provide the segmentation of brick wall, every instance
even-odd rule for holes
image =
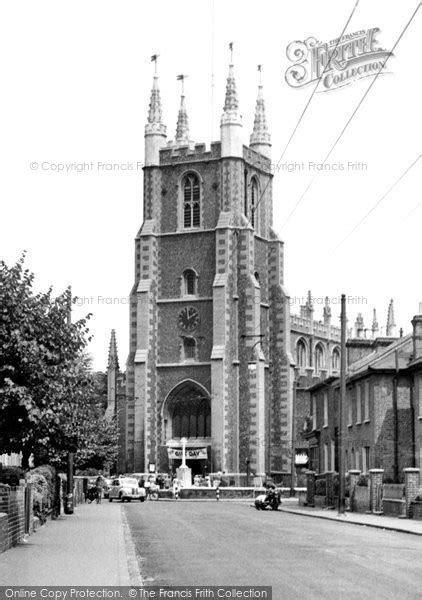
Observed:
[[[422,502],[412,502],[411,505],[411,516],[413,519],[422,520]]]
[[[8,517],[7,513],[0,513],[0,553],[1,553],[8,549]]]
[[[0,485],[0,553],[12,547],[22,540],[25,532],[25,486],[11,487],[4,485]]]

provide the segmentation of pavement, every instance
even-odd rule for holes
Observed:
[[[48,520],[46,524],[29,537],[27,543],[21,543],[0,555],[0,585],[23,586],[87,586],[121,586],[141,584],[138,565],[122,505],[111,504],[104,502],[98,505],[96,503],[77,506],[73,515],[64,515],[53,521]]]
[[[389,516],[349,512],[339,515],[337,509],[327,509],[299,506],[297,499],[283,499],[282,504],[279,510],[293,514],[351,524],[394,531],[422,536],[422,521]]]

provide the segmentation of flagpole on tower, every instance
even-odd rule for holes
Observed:
[[[156,77],[157,73],[157,69],[158,61],[159,54],[155,54],[151,56],[151,62],[154,62],[154,74]]]
[[[189,75],[181,74],[179,75],[177,75],[177,80],[182,82],[181,85],[181,95],[184,96],[184,81],[188,76]]]

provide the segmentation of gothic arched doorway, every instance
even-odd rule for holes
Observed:
[[[187,464],[192,470],[192,475],[205,473],[210,469],[211,433],[211,406],[210,397],[206,389],[199,384],[191,380],[186,380],[175,387],[166,398],[163,409],[164,442],[168,449],[169,467],[172,471],[180,465],[181,461],[178,455],[182,446],[181,439],[187,438]]]

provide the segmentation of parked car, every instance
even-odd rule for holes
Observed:
[[[144,488],[139,487],[137,478],[121,477],[112,480],[109,492],[109,502],[112,502],[114,499],[123,501],[140,500],[142,503],[145,499],[146,494]]]

